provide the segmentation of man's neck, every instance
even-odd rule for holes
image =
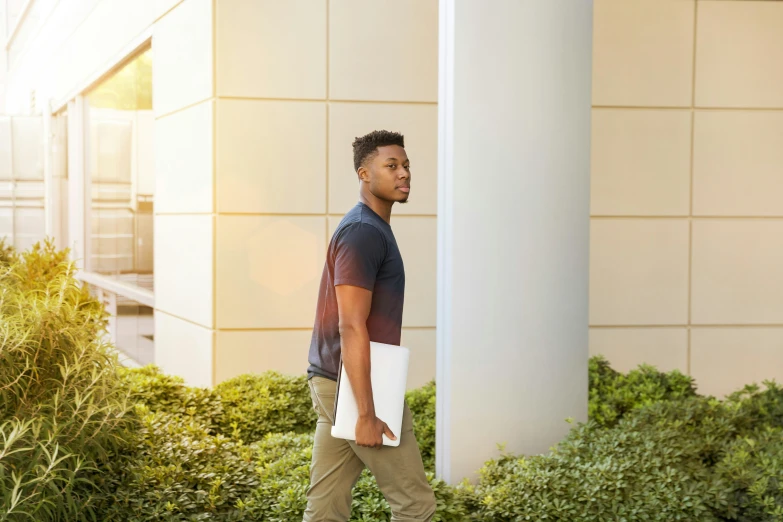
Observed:
[[[382,200],[371,194],[364,194],[362,191],[359,198],[360,201],[371,209],[385,221],[390,224],[391,213],[392,207],[394,202],[390,202]]]

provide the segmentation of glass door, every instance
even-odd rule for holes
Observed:
[[[79,277],[104,304],[111,315],[109,327],[110,340],[124,356],[128,364],[148,364],[154,362],[154,275],[153,270],[154,218],[154,118],[152,106],[152,50],[148,47],[128,59],[103,79],[68,105],[68,146],[69,240],[82,267]]]

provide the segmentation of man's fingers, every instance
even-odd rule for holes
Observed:
[[[362,447],[379,448],[383,446],[383,440],[382,435],[386,435],[390,440],[397,440],[397,438],[386,423],[379,419],[375,422],[379,422],[382,428],[380,436],[378,435],[373,436],[372,438],[379,437],[371,442],[369,440],[365,441],[364,437],[360,437],[358,431],[357,432],[356,444]],[[377,430],[377,423],[376,428]]]
[[[388,438],[392,440],[396,440],[396,437],[386,423],[384,423],[384,432],[387,436]]]

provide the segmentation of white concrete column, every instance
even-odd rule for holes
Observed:
[[[570,427],[565,418],[587,419],[589,199],[592,28],[592,0],[494,0],[490,2],[440,0],[439,164],[437,430],[437,473],[451,483],[474,475],[486,460],[498,456],[497,443],[505,443],[507,451],[531,455],[544,452],[564,436]]]

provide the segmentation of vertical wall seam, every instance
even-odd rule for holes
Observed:
[[[217,250],[218,218],[218,198],[217,143],[218,138],[217,131],[218,102],[217,89],[217,0],[211,0],[212,52],[212,180],[213,184],[212,232],[212,322],[213,329],[212,334],[212,356],[211,381],[213,386],[217,384],[217,371],[216,367],[217,359],[216,355],[218,338],[217,309]]]
[[[325,160],[325,211],[324,220],[326,244],[328,245],[329,239],[329,200],[330,192],[329,188],[330,178],[329,164],[330,158],[330,153],[329,149],[330,145],[329,125],[330,119],[330,18],[330,1],[326,0],[326,11],[325,15],[326,31],[326,42],[325,49],[326,57],[326,76],[325,80],[326,98],[325,105],[326,114],[325,145],[326,149]]]
[[[17,225],[16,221],[17,209],[16,195],[17,191],[17,186],[14,147],[14,125],[15,117],[9,115],[8,119],[9,123],[9,143],[11,176],[11,246],[17,247]]]
[[[687,313],[688,319],[687,350],[686,371],[688,375],[692,375],[691,353],[692,355],[692,320],[693,266],[693,239],[694,229],[693,225],[694,181],[695,106],[697,42],[698,14],[698,0],[694,0],[694,7],[692,62],[691,109],[690,151],[689,180],[689,209],[688,226],[689,230],[688,255],[688,309]]]

